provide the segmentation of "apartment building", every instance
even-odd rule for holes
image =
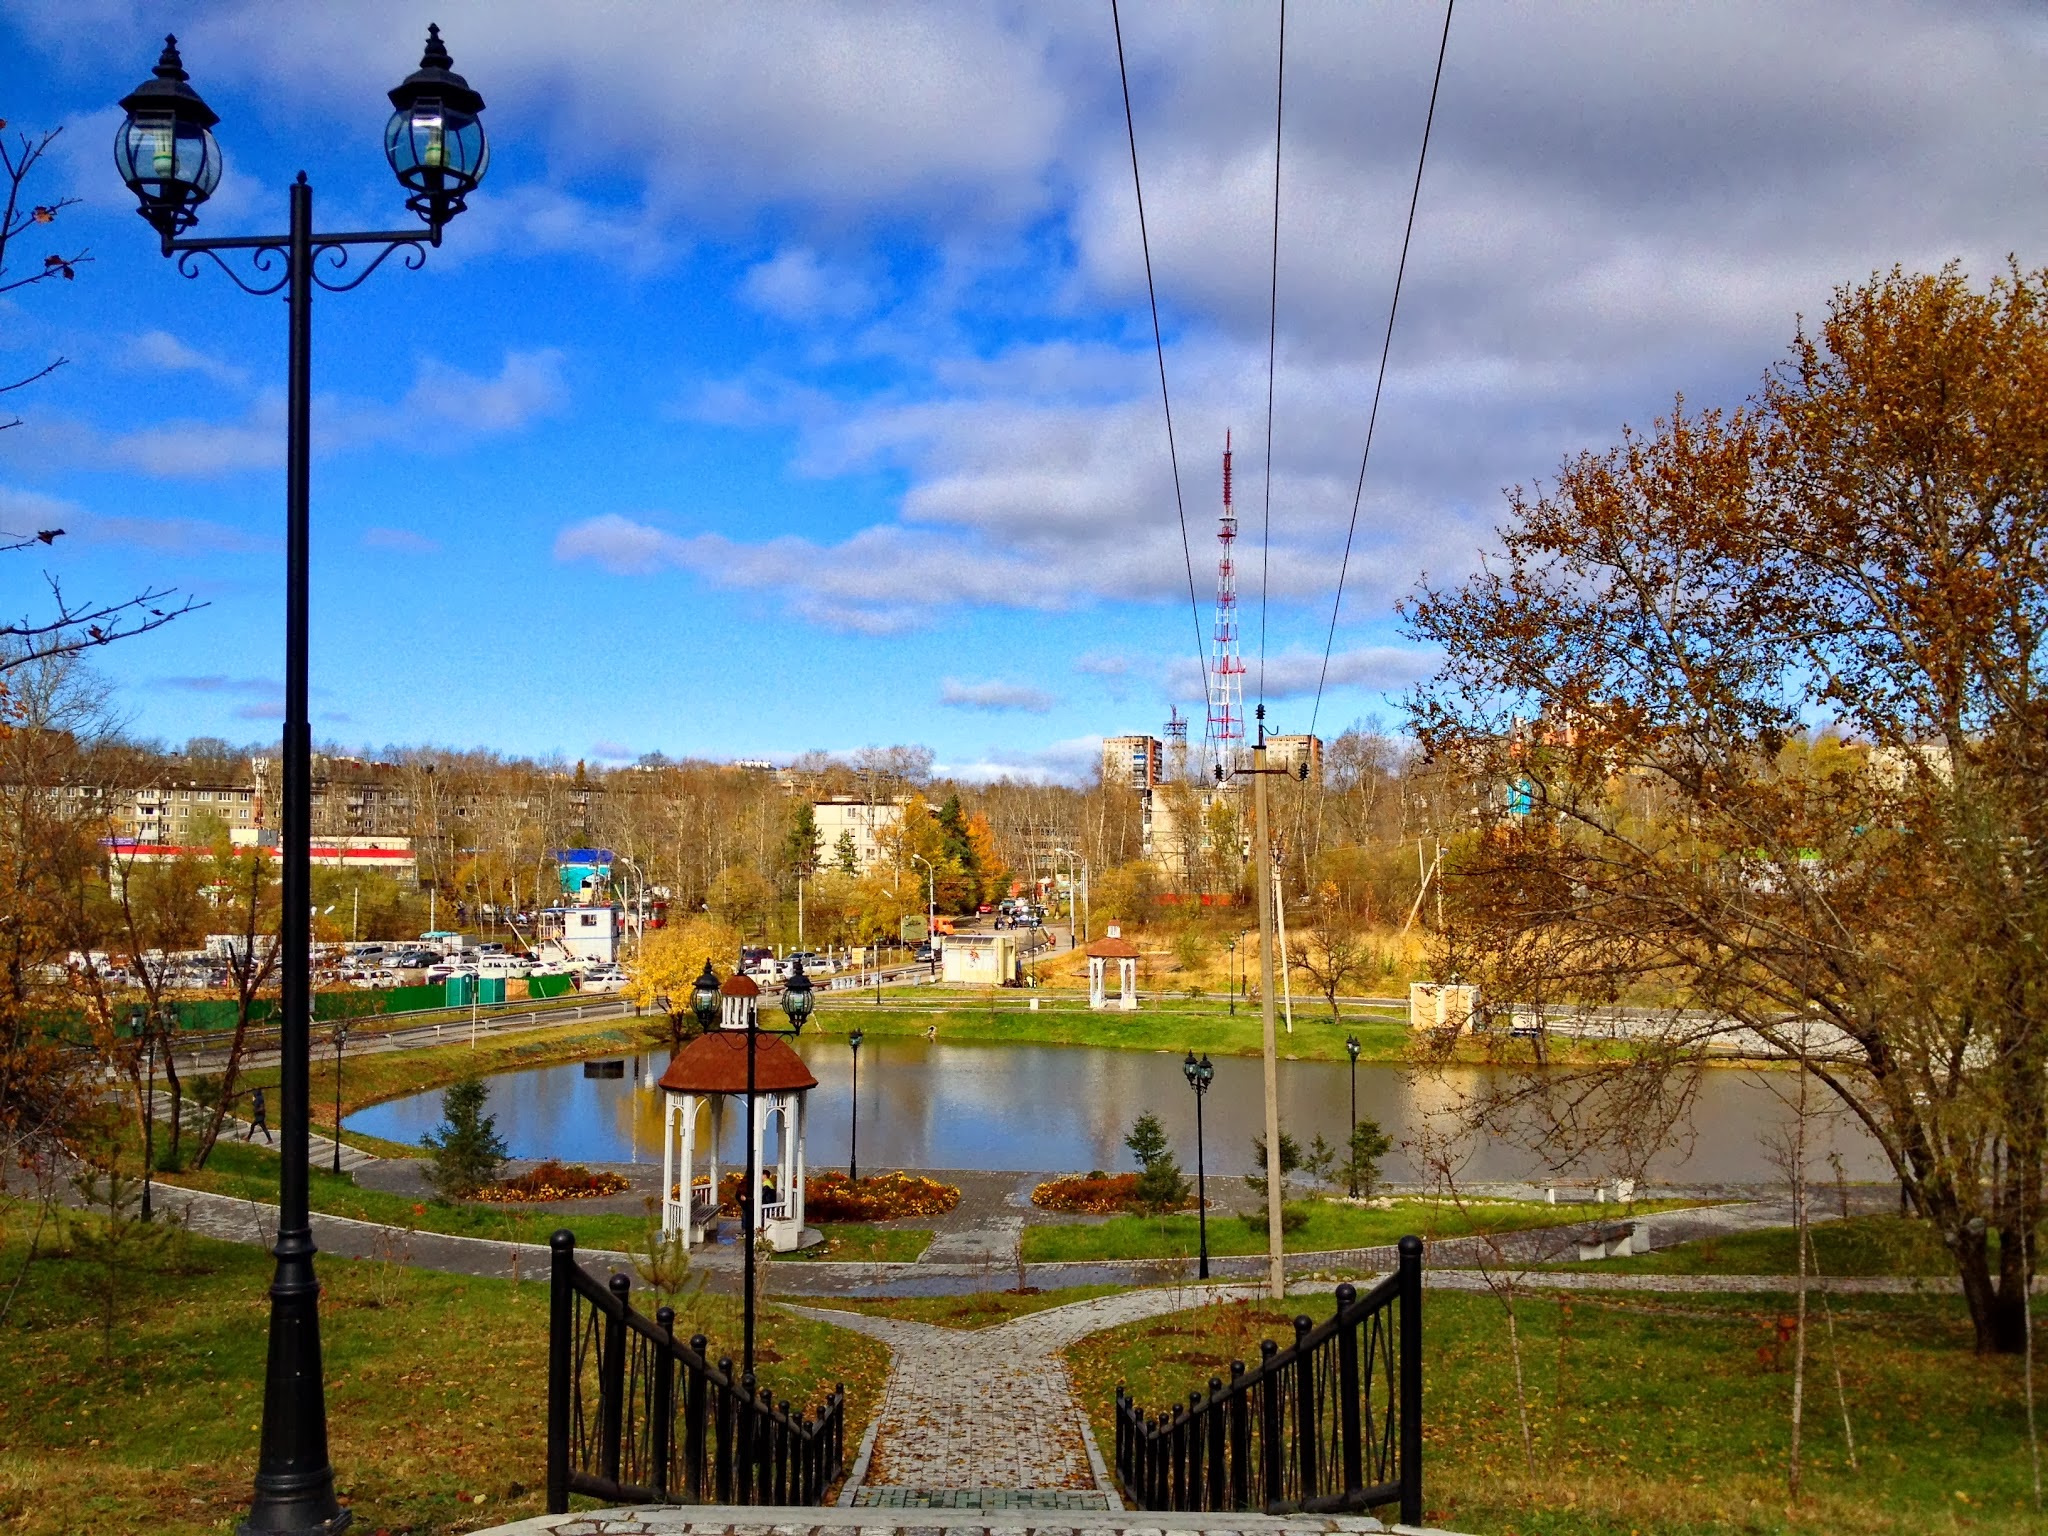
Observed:
[[[1105,738],[1102,748],[1102,780],[1105,786],[1125,787],[1141,795],[1148,795],[1165,777],[1164,747],[1159,739],[1150,735],[1123,735]]]
[[[829,867],[838,865],[842,836],[851,836],[858,871],[865,872],[884,860],[883,837],[901,826],[903,807],[899,802],[841,798],[812,801],[821,862]]]

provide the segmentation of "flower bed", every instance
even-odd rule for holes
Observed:
[[[1087,1175],[1068,1175],[1037,1185],[1032,1194],[1032,1203],[1042,1209],[1073,1214],[1114,1215],[1136,1210],[1137,1173],[1111,1175],[1091,1173]]]
[[[955,1209],[961,1196],[959,1188],[932,1179],[898,1171],[852,1181],[836,1171],[813,1175],[806,1180],[805,1207],[808,1219],[827,1222],[888,1220],[906,1217],[940,1215]]]
[[[473,1198],[483,1202],[504,1203],[545,1202],[600,1197],[621,1193],[629,1187],[629,1181],[622,1175],[610,1172],[594,1172],[581,1165],[566,1165],[551,1159],[528,1172],[481,1188]]]
[[[843,1173],[829,1172],[806,1177],[803,1214],[808,1222],[869,1222],[943,1214],[957,1207],[961,1190],[936,1180],[902,1172],[885,1173],[850,1182]],[[743,1173],[729,1172],[720,1181],[721,1213],[736,1216]]]

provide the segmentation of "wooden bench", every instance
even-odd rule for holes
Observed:
[[[1645,1223],[1631,1221],[1597,1226],[1577,1238],[1578,1256],[1581,1262],[1650,1252],[1648,1227]]]

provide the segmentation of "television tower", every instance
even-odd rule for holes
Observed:
[[[1232,497],[1232,456],[1228,431],[1223,459],[1223,499],[1218,535],[1220,550],[1213,640],[1214,650],[1209,687],[1207,737],[1214,764],[1228,772],[1240,766],[1244,740],[1243,679],[1245,669],[1240,650],[1234,555],[1237,526]]]
[[[1176,704],[1170,707],[1169,719],[1165,726],[1166,748],[1166,770],[1169,783],[1185,782],[1188,745],[1188,720],[1180,715]]]

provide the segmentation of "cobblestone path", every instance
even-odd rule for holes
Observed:
[[[1391,1529],[1371,1517],[1298,1514],[1280,1517],[1235,1513],[1161,1515],[1079,1511],[1051,1516],[1019,1510],[956,1514],[942,1508],[906,1510],[723,1507],[699,1506],[622,1509],[539,1517],[481,1532],[477,1536],[1195,1536],[1334,1536],[1338,1533],[1379,1533]]]
[[[1110,1481],[1078,1405],[1061,1353],[1068,1344],[1097,1331],[1190,1305],[1251,1295],[1247,1287],[1129,1292],[1038,1312],[974,1332],[832,1309],[798,1309],[808,1316],[867,1334],[890,1347],[892,1363],[869,1457],[850,1480],[843,1501],[878,1508],[1072,1509],[1113,1507]]]

